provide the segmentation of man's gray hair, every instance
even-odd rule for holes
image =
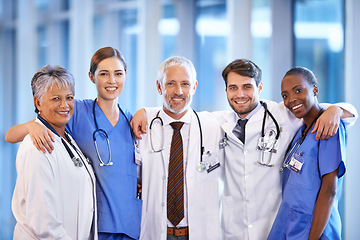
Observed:
[[[165,60],[161,65],[158,71],[158,74],[157,79],[162,87],[166,76],[166,69],[173,66],[182,66],[186,69],[188,74],[189,74],[191,85],[193,85],[197,82],[196,75],[196,71],[192,62],[188,59],[184,57],[178,56],[174,56]]]
[[[73,75],[66,69],[61,66],[54,66],[46,65],[36,72],[33,77],[31,83],[32,90],[33,96],[41,101],[46,92],[50,89],[55,85],[62,88],[70,87],[75,96],[75,83]],[[35,112],[38,113],[38,110],[35,105]]]

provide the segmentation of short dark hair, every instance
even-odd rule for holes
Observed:
[[[319,86],[318,85],[318,81],[316,77],[313,72],[309,69],[305,67],[299,66],[292,68],[288,71],[286,73],[284,77],[283,78],[287,77],[285,76],[296,75],[302,75],[307,82],[311,85]]]
[[[255,81],[257,86],[258,86],[261,81],[261,77],[262,73],[261,69],[253,62],[251,60],[245,59],[236,59],[226,66],[222,73],[222,76],[225,82],[226,87],[227,85],[227,77],[230,72],[234,72],[240,75],[249,77],[254,78]]]

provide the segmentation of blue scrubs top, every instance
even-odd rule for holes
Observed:
[[[334,171],[339,167],[337,191],[330,218],[320,239],[341,239],[341,222],[338,207],[338,203],[341,191],[343,176],[345,172],[345,166],[344,161],[346,157],[346,133],[344,124],[341,120],[337,134],[327,140],[315,140],[316,133],[309,132],[304,141],[296,152],[296,154],[303,153],[303,164],[300,174],[284,167],[282,179],[283,188],[282,201],[276,218],[269,235],[268,239],[272,240],[291,239],[304,240],[308,239],[311,227],[315,205],[322,182],[322,176],[326,174]],[[305,129],[305,124],[297,133],[290,147],[292,147],[301,136],[302,131]]]
[[[95,103],[95,111],[98,127],[106,131],[110,142],[111,154],[113,165],[100,167],[100,162],[97,156],[93,138],[93,134],[95,127],[93,112],[93,106],[94,100],[76,100],[75,104],[74,113],[66,128],[73,137],[81,149],[92,163],[93,168],[95,172],[97,183],[96,187],[98,218],[98,232],[115,233],[122,233],[137,240],[140,234],[141,212],[142,201],[136,198],[137,180],[137,172],[134,157],[134,149],[133,140],[130,131],[129,124],[123,114],[120,114],[120,119],[114,128],[99,106]],[[109,153],[106,138],[102,135],[97,135],[96,139],[100,155],[104,163],[108,163]],[[132,117],[128,111],[123,109],[129,121]]]

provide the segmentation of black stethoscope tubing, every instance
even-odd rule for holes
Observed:
[[[204,147],[203,146],[203,136],[201,124],[199,117],[196,111],[194,109],[193,111],[197,119],[199,127],[200,143],[200,164],[202,164],[203,160]],[[163,127],[163,121],[161,117],[159,115],[160,111],[158,111],[156,117],[152,119],[152,121],[150,122],[149,131],[151,132],[153,123],[157,118],[160,122],[162,127]],[[153,152],[157,152],[159,151],[155,151]],[[152,139],[151,140],[152,142]]]
[[[275,140],[277,141],[279,139],[280,133],[280,129],[279,125],[277,121],[270,111],[268,110],[266,102],[260,101],[261,105],[265,108],[263,120],[262,127],[261,137],[264,137],[265,135],[265,126],[267,114],[270,116],[274,123],[276,127],[276,135]]]

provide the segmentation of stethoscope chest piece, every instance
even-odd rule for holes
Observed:
[[[200,163],[198,163],[196,167],[199,172],[202,172],[206,170],[206,164],[202,162]]]
[[[258,150],[263,150],[261,151],[275,153],[277,152],[277,143],[276,134],[274,130],[272,129],[266,133],[264,137],[260,137],[258,141]]]

